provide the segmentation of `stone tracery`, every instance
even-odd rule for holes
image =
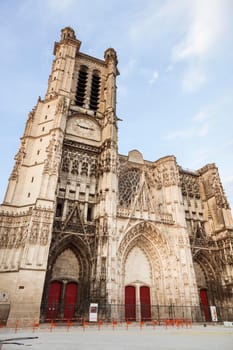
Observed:
[[[119,204],[120,206],[129,207],[131,206],[135,196],[139,188],[140,182],[140,171],[136,169],[131,169],[126,172],[120,175],[119,182]]]

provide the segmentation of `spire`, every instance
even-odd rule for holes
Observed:
[[[70,27],[66,27],[62,29],[61,32],[61,41],[63,41],[69,39],[76,39],[75,33],[73,29]]]
[[[113,61],[115,62],[115,66],[117,66],[118,63],[116,51],[112,48],[109,48],[105,51],[104,56],[106,62]]]

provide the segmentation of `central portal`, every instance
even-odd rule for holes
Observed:
[[[151,319],[151,310],[150,293],[150,288],[147,286],[140,286],[140,306],[141,320],[144,321],[150,321]]]
[[[126,286],[125,289],[125,319],[129,321],[135,321],[139,318],[142,321],[150,321],[151,319],[151,311],[150,292],[150,288],[147,286]]]
[[[130,251],[126,259],[125,266],[124,294],[125,310],[125,319],[131,321],[139,321],[137,320],[146,321],[151,320],[151,274],[152,276],[150,263],[148,257],[142,249],[138,246],[134,246]]]

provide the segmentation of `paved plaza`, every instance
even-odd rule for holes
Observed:
[[[24,350],[29,348],[33,350],[101,350],[133,350],[138,349],[142,350],[146,349],[167,350],[233,350],[233,328],[215,325],[194,325],[190,328],[166,328],[162,326],[154,327],[145,325],[141,328],[137,325],[129,325],[128,330],[125,324],[114,328],[110,326],[101,326],[98,330],[98,326],[80,327],[54,327],[53,329],[45,328],[36,329],[35,331],[31,330],[17,330],[16,334],[14,330],[4,329],[0,329],[0,339],[18,338],[14,343],[21,343],[21,345],[13,344],[3,344],[1,350]],[[28,337],[39,337],[35,339],[19,339]]]

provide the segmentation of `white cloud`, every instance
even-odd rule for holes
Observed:
[[[165,72],[167,73],[172,72],[174,68],[174,65],[172,64],[170,64],[166,67]]]
[[[208,135],[210,127],[209,124],[206,123],[202,125],[198,131],[198,136],[203,137]]]
[[[167,45],[171,45],[171,62],[165,72],[173,70],[174,64],[182,63],[181,70],[183,70],[183,75],[181,79],[181,86],[184,92],[194,93],[209,80],[210,73],[207,68],[208,68],[207,62],[220,47],[222,43],[221,39],[228,35],[227,27],[230,20],[231,0],[172,0],[156,1],[148,0],[143,9],[141,8],[137,15],[132,17],[133,19],[129,28],[129,33],[130,42],[134,48],[140,48],[141,53],[149,50],[155,43],[161,45],[161,37]],[[140,25],[137,24],[140,19]]]
[[[167,140],[174,139],[184,138],[188,138],[193,136],[193,130],[191,129],[179,129],[181,130],[177,130],[170,133],[165,136],[166,141]]]
[[[47,4],[49,8],[53,11],[57,12],[61,12],[65,11],[70,10],[71,7],[74,3],[75,5],[75,0],[47,0]]]
[[[181,23],[181,19],[185,17],[184,14],[189,6],[187,0],[163,0],[162,2],[153,0],[147,0],[134,16],[129,29],[129,35],[131,43],[140,48],[149,45],[150,47],[154,47],[151,44],[161,37],[165,33],[169,33],[170,31],[177,30]]]
[[[120,68],[120,72],[122,77],[126,78],[127,77],[135,71],[137,67],[137,63],[135,59],[131,58],[127,63],[127,64],[121,67]]]
[[[226,142],[226,146],[231,146],[229,147],[233,146],[233,140],[228,140],[230,141]]]
[[[186,14],[189,19],[186,23],[186,29],[183,35],[176,45],[172,49],[171,58],[173,63],[182,62],[186,65],[181,83],[183,91],[191,93],[194,92],[207,82],[208,78],[206,61],[211,58],[214,52],[218,49],[221,44],[221,39],[226,32],[227,24],[227,13],[229,6],[229,0],[190,0],[188,12]]]
[[[233,175],[226,175],[224,176],[223,174],[222,179],[222,181],[226,184],[232,184],[233,186]]]
[[[192,138],[203,137],[207,136],[209,132],[210,126],[208,123],[204,123],[204,124],[197,126],[192,126],[189,128],[177,130],[171,132],[164,137],[165,140],[178,139],[188,139]]]
[[[205,82],[206,80],[206,76],[203,70],[202,71],[199,67],[191,66],[193,67],[189,67],[184,74],[183,78],[181,83],[183,91],[188,92],[193,92],[200,88]]]
[[[154,84],[155,82],[159,77],[159,72],[156,70],[154,70],[151,75],[151,79],[149,80],[149,84]]]
[[[225,27],[224,26],[226,22],[225,17],[226,17],[227,1],[223,0],[194,0],[190,2],[190,8],[192,19],[189,27],[184,37],[173,49],[172,56],[175,61],[179,61],[184,60],[195,57],[202,57],[207,54],[217,44],[220,37],[224,32]]]
[[[125,85],[121,83],[119,83],[117,87],[117,91],[119,96],[122,97],[127,95],[128,91],[127,85]]]
[[[199,112],[193,116],[192,120],[196,122],[202,122],[208,119],[209,118],[209,114],[208,116],[207,112],[203,111],[201,111]]]
[[[203,167],[203,165],[208,164],[212,156],[212,150],[208,148],[204,148],[202,147],[200,148],[198,150],[198,148],[193,151],[190,155],[187,160],[187,164],[186,166],[191,169],[197,169]]]

